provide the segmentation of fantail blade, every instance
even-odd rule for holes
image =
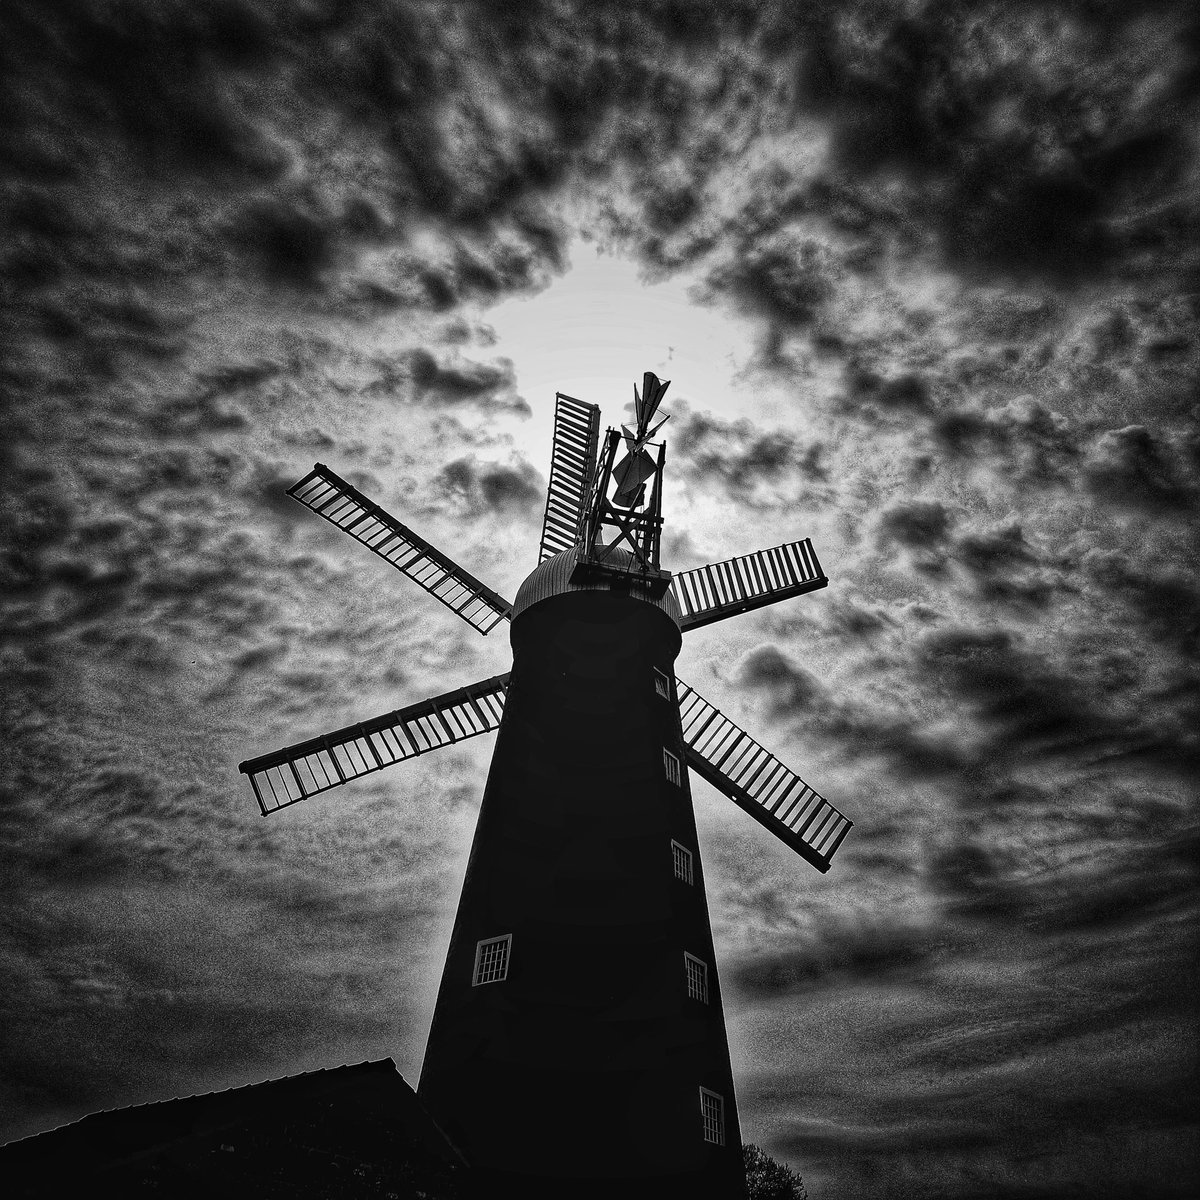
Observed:
[[[640,442],[644,442],[648,436],[647,428],[671,381],[660,381],[653,372],[645,372],[640,395],[636,383],[634,387],[634,405],[637,422],[637,437]]]
[[[626,454],[613,469],[612,476],[617,489],[612,498],[613,503],[622,507],[632,507],[637,501],[640,492],[645,482],[652,477],[657,467],[653,458],[644,450],[638,450],[633,454]]]
[[[638,412],[639,424],[639,435],[644,434],[670,384],[670,381],[660,381],[653,372],[644,372],[641,404]]]

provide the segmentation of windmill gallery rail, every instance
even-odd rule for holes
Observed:
[[[482,1179],[533,1196],[663,1195],[723,1198],[744,1194],[737,1113],[688,775],[692,769],[823,873],[852,825],[845,815],[672,671],[683,632],[823,587],[828,581],[807,538],[671,576],[659,563],[666,445],[652,440],[664,421],[652,424],[667,385],[648,372],[635,399],[635,426],[599,436],[599,408],[560,394],[556,403],[551,472],[538,563],[510,604],[321,463],[289,490],[291,496],[400,570],[483,634],[507,620],[515,657],[511,671],[241,763],[264,815],[419,755],[492,731],[497,739],[434,1015],[418,1094]]]

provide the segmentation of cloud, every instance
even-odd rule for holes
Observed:
[[[897,620],[882,609],[861,605],[849,599],[834,599],[825,608],[823,625],[827,631],[848,641],[869,641],[883,631],[896,626]]]
[[[1150,634],[1184,655],[1194,657],[1200,647],[1200,587],[1194,573],[1182,570],[1156,569],[1121,551],[1108,551],[1093,547],[1084,554],[1081,565],[1086,575],[1114,598],[1130,607]]]
[[[1072,483],[1083,451],[1084,435],[1071,421],[1030,395],[1022,394],[986,410],[954,409],[942,411],[932,420],[931,431],[940,449],[954,456],[993,456],[997,467],[1018,473],[1023,480],[1042,486]]]
[[[728,423],[708,413],[693,412],[683,400],[673,405],[670,427],[672,462],[694,485],[706,488],[718,487],[728,496],[745,504],[764,505],[783,503],[789,486],[808,504],[822,503],[830,497],[829,472],[824,461],[825,448],[819,441],[806,443],[794,434],[781,429],[764,430],[744,417]]]
[[[713,269],[706,278],[705,285],[709,292],[728,295],[748,312],[764,318],[773,326],[794,329],[806,329],[817,319],[831,291],[829,253],[820,242],[779,233],[759,243],[741,247],[729,261]]]
[[[1161,714],[1156,722],[1143,721],[1141,714],[1106,708],[1097,697],[1081,697],[1077,681],[1065,670],[1060,670],[1020,646],[1017,638],[1006,630],[945,627],[925,635],[918,647],[918,666],[931,682],[948,688],[951,696],[967,705],[966,713],[985,736],[974,752],[981,764],[986,762],[996,769],[1011,768],[1019,761],[1065,760],[1081,768],[1095,761],[1115,762],[1124,756],[1145,757],[1170,770],[1186,773],[1196,759],[1195,739]]]
[[[0,164],[12,202],[5,206],[4,270],[24,279],[22,339],[9,353],[44,374],[49,368],[35,348],[43,338],[69,348],[63,379],[119,374],[130,351],[160,358],[182,352],[202,289],[177,286],[186,278],[238,304],[249,289],[292,295],[289,300],[364,319],[396,307],[439,310],[472,296],[487,300],[542,285],[564,266],[565,225],[543,202],[550,182],[527,170],[539,123],[519,119],[537,91],[496,83],[503,66],[464,74],[451,67],[462,40],[456,17],[367,2],[329,21],[223,2],[193,12],[185,5],[129,4],[117,10],[85,2],[62,10],[17,3],[0,16],[9,63]],[[508,114],[511,137],[498,137],[492,109]],[[417,223],[428,233],[417,253],[408,243]]]
[[[477,516],[483,513],[496,513],[527,518],[539,515],[545,501],[546,485],[543,477],[524,459],[515,459],[509,464],[481,463],[472,455],[450,462],[437,473],[432,486],[452,503],[459,515]]]
[[[258,257],[267,276],[271,281],[314,287],[318,285],[324,272],[335,265],[338,259],[336,230],[328,219],[298,204],[274,198],[254,202],[239,216],[234,236],[250,252]]]
[[[236,93],[223,85],[231,74],[254,66],[266,66],[275,58],[274,31],[247,5],[222,5],[184,15],[181,11],[148,14],[135,8],[112,11],[88,3],[68,10],[45,11],[32,5],[15,5],[6,29],[21,86],[10,142],[23,166],[48,171],[57,163],[71,132],[56,128],[58,141],[43,141],[31,135],[30,121],[41,105],[42,111],[69,108],[72,96],[86,96],[89,102],[80,107],[76,129],[85,134],[107,126],[109,131],[162,168],[270,179],[283,168],[282,155],[235,100]]]
[[[919,374],[905,372],[891,378],[884,378],[852,361],[847,368],[847,405],[883,417],[907,414],[921,414],[929,411],[931,404],[928,384]]]
[[[1167,511],[1193,508],[1200,497],[1200,485],[1182,476],[1181,465],[1173,453],[1140,424],[1104,432],[1091,446],[1083,464],[1084,477],[1094,494],[1119,507],[1157,511]]]
[[[937,950],[926,931],[896,921],[842,918],[828,913],[817,928],[806,937],[790,936],[769,950],[742,956],[731,971],[725,972],[729,984],[752,1003],[796,996],[840,982],[902,978]],[[745,915],[753,920],[752,908]]]
[[[888,186],[911,213],[922,205],[948,261],[966,271],[1059,279],[1094,277],[1135,256],[1137,237],[1168,225],[1157,207],[1174,197],[1193,154],[1170,116],[1188,59],[1178,52],[1174,23],[1143,24],[1134,10],[1049,10],[1038,20],[1020,8],[981,22],[974,4],[945,15],[940,10],[896,11],[881,21],[868,6],[813,8],[795,16],[793,42],[800,60],[799,83],[802,104],[829,120],[835,169],[864,186]],[[1139,92],[1131,80],[1154,81]],[[1156,58],[1161,69],[1146,71]]]
[[[878,536],[884,544],[893,542],[910,547],[924,549],[938,546],[943,544],[955,518],[948,508],[939,501],[910,501],[898,504],[884,511],[880,516],[878,524]]]
[[[1037,890],[1034,902],[1026,906],[1027,920],[1040,931],[1105,931],[1116,936],[1134,936],[1142,921],[1153,922],[1163,915],[1181,913],[1188,908],[1200,870],[1198,831],[1193,825],[1153,846],[1133,846],[1116,850],[1099,871],[1094,866],[1064,878],[1053,878]],[[1160,815],[1148,804],[1144,813],[1149,821]]]
[[[787,1154],[813,1186],[832,1177],[855,1198],[876,1195],[882,1178],[894,1189],[950,1196],[1069,1195],[1092,1190],[1101,1173],[1112,1182],[1101,1195],[1139,1189],[1148,1176],[1152,1195],[1183,1196],[1194,1160],[1186,1135],[1195,1088],[1190,1047],[1195,1005],[1184,981],[1194,975],[1194,957],[1186,942],[1195,902],[1175,860],[1164,863],[1171,885],[1150,880],[1157,854],[1087,854],[1039,871],[969,838],[951,842],[932,857],[936,891],[950,914],[930,924],[928,907],[855,894],[853,914],[825,913],[807,929],[785,931],[761,951],[742,953],[726,988],[735,996],[744,982],[758,1018],[739,1099],[743,1121],[775,1131],[773,1152]],[[1144,1042],[1131,1033],[1150,1024],[1161,1035]],[[1112,892],[1128,894],[1113,911],[1103,911]],[[1081,928],[1055,925],[1060,915],[1083,920]],[[1136,897],[1140,877],[1148,889],[1145,906]]]
[[[526,401],[518,395],[501,396],[500,393],[512,391],[515,378],[511,361],[505,358],[493,366],[463,360],[442,366],[429,350],[419,348],[407,352],[404,361],[418,398],[450,405],[472,403],[489,407],[500,407],[525,416],[531,412]]]
[[[974,579],[979,598],[997,605],[1039,608],[1048,605],[1057,593],[1077,590],[1075,583],[1061,570],[1044,568],[1041,556],[1029,543],[1021,526],[1015,522],[1008,522],[984,532],[964,534],[954,541],[948,552],[950,559],[966,569]]]
[[[335,959],[328,955],[329,927],[312,911],[275,905],[241,884],[196,883],[188,892],[145,878],[115,885],[76,884],[74,890],[42,892],[43,909],[17,913],[18,939],[6,939],[2,952],[9,984],[4,1006],[6,1022],[23,1010],[21,1026],[29,1036],[5,1046],[0,1104],[10,1114],[16,1105],[75,1116],[83,1109],[119,1106],[130,1096],[149,1102],[197,1090],[197,1077],[180,1061],[205,1046],[201,1079],[272,1073],[290,1055],[322,1063],[329,1050],[357,1058],[363,1048],[409,1037],[404,999],[382,996],[372,983],[370,960],[397,937],[399,913],[381,910],[374,896],[353,895],[325,886],[322,909],[345,908],[347,919],[338,937],[358,947]],[[240,911],[272,923],[275,947],[247,949],[248,919]],[[51,937],[59,948],[52,961],[27,958],[29,944]],[[141,1031],[139,1054],[128,1054],[124,1034],[131,1022]],[[289,961],[308,961],[319,969],[303,973],[290,970]],[[91,1052],[81,1057],[73,1049],[85,1041]]]
[[[883,758],[898,775],[923,779],[942,779],[961,771],[969,761],[954,739],[943,730],[926,729],[907,714],[842,697],[773,644],[767,643],[746,652],[732,674],[730,682],[766,699],[765,717],[821,738],[850,761]]]
[[[757,647],[746,654],[739,663],[734,676],[737,683],[749,689],[764,692],[770,697],[768,713],[774,720],[803,713],[823,701],[827,694],[822,684],[809,672],[797,666],[775,646],[767,644]]]
[[[1000,571],[1010,571],[1037,560],[1019,524],[1011,523],[985,533],[964,535],[955,542],[955,558],[969,570],[978,575],[990,575]]]

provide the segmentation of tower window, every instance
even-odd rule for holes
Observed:
[[[507,974],[511,941],[511,934],[493,938],[480,940],[477,944],[474,969],[472,982],[473,986],[505,980]]]
[[[671,841],[674,876],[688,884],[694,884],[693,863],[693,857],[692,852],[673,839]]]
[[[704,961],[686,952],[684,954],[687,979],[688,996],[707,1004],[709,999],[708,992],[707,965]]]
[[[679,758],[669,751],[664,748],[663,753],[663,759],[664,769],[666,776],[669,781],[677,786],[681,786],[681,767]]]
[[[701,1086],[700,1093],[704,1140],[717,1145],[725,1145],[724,1116],[724,1102],[722,1096]]]
[[[654,676],[655,689],[658,695],[665,699],[670,700],[671,696],[670,680],[664,672],[656,667],[653,668]]]

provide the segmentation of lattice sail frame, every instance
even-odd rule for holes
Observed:
[[[685,748],[690,766],[821,872],[827,872],[834,854],[854,823],[770,752],[678,677],[676,683]]]
[[[574,546],[580,535],[580,529],[595,478],[599,438],[600,411],[598,407],[557,392],[550,474],[539,554],[539,562]]]
[[[808,538],[675,574],[670,585],[682,613],[681,626],[685,631],[827,586],[828,580]]]
[[[473,684],[241,763],[238,769],[249,778],[263,815],[434,749],[499,728],[509,677],[507,673]]]
[[[310,473],[287,490],[287,494],[358,541],[407,576],[483,634],[511,616],[511,605],[323,464],[317,463]]]

